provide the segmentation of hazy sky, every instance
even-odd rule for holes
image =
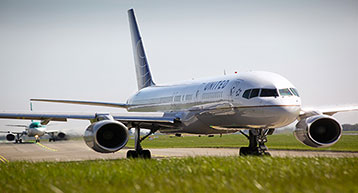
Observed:
[[[271,1],[262,0],[238,1],[194,1],[74,0],[0,0],[0,83],[2,90],[0,97],[0,111],[24,111],[29,109],[29,98],[51,98],[125,102],[137,89],[127,13],[128,8],[135,8],[150,66],[156,83],[162,84],[184,80],[222,75],[225,69],[227,73],[261,70],[276,72],[288,78],[300,91],[304,107],[358,104],[358,91],[356,83],[358,82],[358,1],[336,0],[305,0],[293,1],[289,0]],[[34,103],[34,111],[108,112],[121,111],[117,109],[42,103]],[[342,113],[335,116],[343,123],[358,123],[358,113]],[[2,125],[9,123],[28,123],[25,121],[0,121],[1,129],[8,129]],[[89,125],[87,121],[76,124]]]

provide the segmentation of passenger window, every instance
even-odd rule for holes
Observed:
[[[249,99],[251,89],[248,89],[250,90],[246,90],[243,94],[242,97],[248,99]]]
[[[288,88],[284,89],[280,89],[279,92],[281,96],[292,96],[292,94]]]
[[[299,97],[299,95],[297,89],[293,88],[290,88],[290,90],[294,95]]]
[[[259,94],[260,89],[252,89],[250,96],[250,98],[253,98],[258,96]]]
[[[277,90],[275,89],[261,89],[260,97],[277,97],[278,95]]]

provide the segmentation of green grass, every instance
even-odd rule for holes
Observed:
[[[145,148],[178,148],[201,147],[240,147],[248,145],[248,140],[244,136],[240,135],[223,135],[221,138],[217,135],[214,137],[201,136],[203,137],[193,136],[176,137],[165,135],[161,136],[157,136],[153,140],[147,139],[142,143]],[[302,144],[291,134],[278,134],[274,135],[268,136],[268,140],[267,145],[269,149],[287,149],[310,150],[319,150],[342,151],[358,151],[358,135],[343,135],[339,141],[334,145],[330,147],[326,148],[312,148]],[[131,139],[128,144],[129,147],[133,147],[134,141]]]
[[[275,193],[307,193],[320,192],[331,193],[358,192],[357,180],[358,176],[358,158],[283,158],[261,157],[200,157],[192,158],[182,158],[151,160],[125,160],[70,162],[63,163],[59,162],[40,162],[36,163],[22,162],[13,162],[6,164],[0,164],[0,193],[19,192],[118,192],[122,193],[131,192],[151,193],[156,192],[171,192],[175,193],[188,192],[239,192],[252,193],[256,192]]]

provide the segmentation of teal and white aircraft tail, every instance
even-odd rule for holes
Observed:
[[[269,154],[265,145],[267,138],[276,128],[283,127],[292,123],[298,121],[294,132],[297,139],[304,144],[313,147],[326,147],[335,144],[340,138],[342,134],[342,128],[340,124],[332,115],[338,112],[358,110],[358,106],[351,106],[321,110],[320,109],[306,110],[301,107],[301,99],[297,89],[292,83],[282,76],[271,72],[250,72],[185,82],[174,85],[156,85],[152,78],[133,8],[128,13],[136,71],[138,91],[124,103],[45,99],[32,99],[32,101],[52,102],[73,104],[103,106],[128,109],[127,113],[40,113],[28,112],[0,113],[0,118],[11,119],[28,119],[40,120],[44,123],[51,121],[65,121],[69,119],[83,119],[91,122],[85,132],[84,137],[86,144],[95,151],[103,153],[111,153],[120,150],[127,144],[129,136],[128,128],[135,128],[135,149],[127,151],[127,157],[134,157],[151,158],[150,150],[144,150],[141,145],[142,141],[152,134],[158,131],[168,133],[215,134],[225,134],[239,131],[248,138],[249,146],[240,148],[240,155],[265,155]],[[151,131],[141,138],[140,132],[144,128]],[[241,131],[248,130],[248,134]]]

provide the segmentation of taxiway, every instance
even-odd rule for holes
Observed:
[[[104,154],[102,153],[98,153],[89,148],[82,140],[71,140],[67,141],[60,141],[53,143],[46,142],[42,143],[25,143],[21,144],[5,143],[0,143],[0,157],[2,162],[10,161],[29,161],[33,162],[42,161],[80,161],[85,160],[108,159],[116,159],[125,158],[128,149],[123,149],[115,153]],[[153,158],[166,158],[175,157],[198,156],[233,156],[238,155],[238,148],[164,148],[156,149],[154,148],[149,150],[151,150]],[[311,151],[285,150],[272,150],[268,151],[274,156],[285,157],[350,157],[358,157],[358,152]]]

